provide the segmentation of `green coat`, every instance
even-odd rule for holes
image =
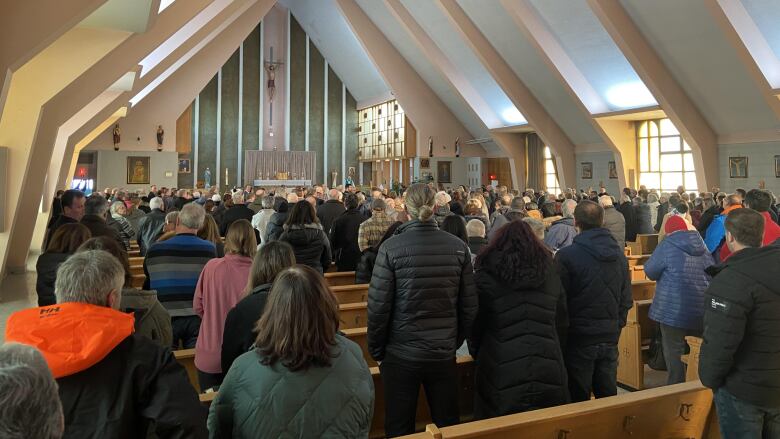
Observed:
[[[312,367],[307,370],[291,372],[277,361],[272,367],[260,364],[262,356],[253,350],[238,357],[230,368],[209,411],[208,426],[210,438],[367,438],[372,421],[374,401],[374,391],[372,378],[359,346],[341,335],[337,335],[331,367]]]

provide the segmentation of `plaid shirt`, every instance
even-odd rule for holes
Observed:
[[[383,211],[372,211],[372,217],[362,223],[359,228],[358,237],[358,245],[361,252],[379,243],[389,227],[395,222]]]

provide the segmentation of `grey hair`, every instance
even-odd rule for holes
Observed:
[[[659,201],[659,198],[657,194],[655,193],[648,193],[647,197],[647,201],[648,203],[657,202]]]
[[[336,189],[331,189],[329,192],[329,199],[338,200],[340,200],[339,201],[343,199],[343,193],[340,191]]]
[[[0,347],[0,420],[0,437],[12,439],[59,439],[63,433],[63,413],[57,383],[53,377],[42,354],[34,347],[16,343],[6,343]]]
[[[168,213],[167,213],[164,219],[165,224],[173,224],[175,225],[179,215],[179,211],[172,211]]]
[[[85,215],[91,215],[104,216],[108,208],[108,202],[103,196],[95,194],[88,197],[85,203]]]
[[[468,237],[480,237],[485,238],[486,229],[485,225],[481,220],[477,219],[471,219],[466,225],[466,231]]]
[[[371,205],[372,210],[375,210],[382,211],[386,209],[386,204],[384,200],[380,198],[377,198],[372,200]]]
[[[449,203],[450,200],[448,200],[449,197],[447,193],[443,191],[440,191],[435,194],[435,198],[434,198],[436,207],[437,206],[443,206]]]
[[[164,208],[164,202],[162,198],[160,197],[155,197],[150,200],[149,205],[150,209],[156,209],[163,210]]]
[[[190,229],[200,229],[204,222],[206,213],[205,212],[205,208],[196,203],[188,203],[183,206],[178,216],[178,222],[182,225]]]
[[[124,284],[125,272],[124,268],[118,259],[106,251],[100,250],[88,250],[71,255],[57,270],[55,286],[55,292],[58,303],[74,302],[85,303],[101,306],[107,306],[106,297],[110,292],[115,291],[118,295],[116,303],[121,299],[121,291]]]
[[[545,236],[545,228],[543,222],[531,217],[526,217],[521,220],[525,222],[530,226],[532,231],[540,240],[544,240]]]
[[[265,209],[273,209],[275,199],[274,196],[264,196],[261,202],[262,208]]]
[[[574,218],[574,211],[577,205],[576,201],[570,199],[566,199],[562,204],[561,208],[562,212],[562,216],[565,218]]]
[[[599,197],[599,204],[603,207],[609,207],[613,206],[613,201],[612,197],[607,195],[602,195],[604,196]]]
[[[241,191],[235,191],[232,196],[232,200],[234,204],[243,204],[245,200],[244,193]]]
[[[430,220],[433,214],[433,210],[435,193],[427,184],[419,183],[411,185],[407,191],[405,201],[407,210],[411,217],[422,221],[426,221]]]
[[[117,214],[117,211],[120,206],[125,206],[125,203],[122,201],[116,201],[112,203],[110,207],[110,213],[113,215]]]

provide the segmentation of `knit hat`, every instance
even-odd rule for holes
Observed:
[[[214,201],[216,203],[221,202],[221,196],[218,194],[216,194],[212,196],[212,201]]]
[[[666,234],[670,234],[677,231],[683,230],[683,231],[688,229],[686,224],[683,218],[677,215],[670,216],[665,225],[665,230],[664,228]]]

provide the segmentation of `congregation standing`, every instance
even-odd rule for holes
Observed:
[[[248,188],[225,192],[160,188],[141,195],[115,189],[88,196],[74,189],[58,194],[59,216],[52,219],[37,267],[38,309],[21,310],[9,317],[5,340],[37,348],[7,344],[1,364],[26,364],[41,393],[59,401],[40,410],[60,410],[62,425],[42,423],[38,428],[71,438],[156,436],[161,437],[368,437],[376,405],[374,384],[361,348],[340,331],[339,306],[322,275],[331,269],[355,272],[355,283],[367,284],[367,354],[378,363],[383,386],[384,433],[391,437],[414,433],[419,391],[422,387],[434,423],[440,427],[460,423],[457,357],[467,352],[474,360],[474,417],[483,419],[617,394],[618,339],[632,305],[631,280],[624,247],[640,235],[658,233],[660,242],[643,269],[657,287],[649,316],[658,323],[668,385],[685,380],[685,336],[703,336],[700,369],[702,383],[714,390],[721,431],[728,437],[758,437],[778,422],[780,386],[780,320],[778,200],[766,190],[688,194],[682,187],[672,194],[626,188],[615,197],[605,191],[568,191],[558,196],[530,189],[519,193],[503,186],[438,190],[419,182],[397,193],[376,187],[364,193],[355,187]],[[193,347],[200,386],[218,392],[207,414],[170,350]],[[132,289],[127,252],[136,242],[143,257],[144,286]]]

